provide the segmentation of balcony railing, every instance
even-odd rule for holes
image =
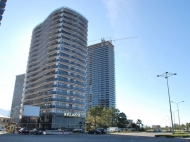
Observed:
[[[46,105],[48,106],[43,106],[39,107],[42,109],[47,108],[54,108],[65,109],[76,110],[85,111],[85,108],[73,107],[66,106],[56,105]]]
[[[78,104],[84,105],[85,103],[85,101],[83,100],[75,100],[71,99],[59,98],[43,98],[45,99],[41,98],[40,99],[34,100],[26,100],[26,102],[23,102],[25,106],[26,105],[35,104],[39,103],[50,102],[54,101],[67,103]]]
[[[0,9],[0,15],[3,15],[4,11],[4,9]]]
[[[5,3],[0,1],[0,8],[5,8],[6,4]]]
[[[85,99],[85,96],[83,95],[70,93],[58,91],[44,91],[46,92],[42,92],[35,95],[37,96],[28,96],[27,94],[26,98],[29,99],[35,98],[38,97],[45,95],[56,94],[70,96],[77,97],[83,99]]]
[[[0,1],[6,3],[8,1],[6,0],[2,0]]]

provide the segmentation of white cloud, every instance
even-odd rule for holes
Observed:
[[[110,23],[111,21],[112,26],[115,26],[117,20],[119,9],[119,3],[118,3],[120,0],[119,1],[115,0],[103,0],[103,2],[105,5],[108,11],[108,16],[110,19]]]
[[[124,24],[131,23],[131,21],[138,19],[136,12],[138,8],[136,7],[139,5],[132,0],[103,0],[103,4],[104,4],[108,11],[108,13],[107,14],[110,20],[110,22],[113,27],[118,27],[119,22],[120,23],[123,23],[124,21]],[[121,28],[123,28],[122,26]]]
[[[103,4],[104,4],[106,9],[107,9],[107,15],[109,18],[110,24],[114,33],[114,36],[112,36],[112,39],[118,39],[122,38],[135,37],[137,36],[138,38],[122,40],[120,41],[113,42],[114,45],[116,45],[116,54],[126,62],[132,62],[130,61],[141,63],[142,65],[146,65],[145,60],[145,54],[146,54],[142,44],[143,43],[142,38],[137,35],[140,31],[136,30],[136,25],[138,25],[140,20],[139,16],[138,15],[139,4],[136,2],[132,0],[102,0]]]

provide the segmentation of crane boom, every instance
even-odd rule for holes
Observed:
[[[112,42],[113,40],[114,42],[118,40],[123,40],[135,38],[139,38],[136,36],[134,37],[129,37],[125,38],[113,39],[112,41],[111,37],[107,37],[105,38],[110,38],[110,40],[108,40]],[[101,39],[98,39],[89,41],[88,42],[98,41],[96,40],[103,40]],[[103,39],[104,39],[104,38],[103,37]]]
[[[134,38],[139,38],[137,37],[138,36],[134,37],[123,38],[111,40],[111,41],[122,40]]]

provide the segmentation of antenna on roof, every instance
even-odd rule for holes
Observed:
[[[101,38],[101,42],[105,42],[105,39],[103,38]]]

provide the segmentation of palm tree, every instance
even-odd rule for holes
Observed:
[[[189,131],[190,123],[186,123],[186,131]]]
[[[183,124],[181,124],[181,127],[184,132],[185,125]]]
[[[143,125],[141,120],[139,119],[138,118],[136,124],[139,125],[139,129],[141,124],[142,125]]]

